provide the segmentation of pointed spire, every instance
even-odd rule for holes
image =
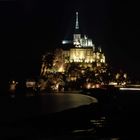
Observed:
[[[76,20],[75,29],[79,29],[79,25],[78,16],[78,12],[76,12]]]

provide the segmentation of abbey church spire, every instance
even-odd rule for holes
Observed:
[[[75,29],[79,29],[79,21],[78,12],[76,12],[76,20]]]
[[[73,35],[73,44],[77,47],[81,47],[81,35],[79,31],[79,21],[78,12],[76,12],[76,20],[75,27],[75,31]]]

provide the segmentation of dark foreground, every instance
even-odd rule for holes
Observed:
[[[9,96],[4,96],[0,97],[0,111],[1,109],[0,126],[1,131],[0,135],[0,139],[25,139],[46,140],[66,139],[81,140],[85,139],[106,140],[132,139],[140,138],[139,126],[140,126],[140,91],[121,91],[114,89],[106,90],[102,90],[99,89],[95,90],[86,90],[80,93],[86,95],[97,98],[99,103],[92,103],[86,104],[84,100],[79,98],[79,94],[72,98],[68,95],[62,102],[63,96],[61,94],[59,99],[55,98],[54,103],[49,99],[46,105],[46,99],[51,96],[47,94],[45,95],[23,96],[17,96],[13,97]],[[50,112],[55,108],[58,108],[59,104],[63,102],[64,106],[60,110]],[[74,105],[77,99],[79,103],[82,102],[78,106]],[[74,101],[71,105],[67,103],[72,101]],[[70,105],[72,107],[67,107]],[[46,112],[47,109],[49,112]]]

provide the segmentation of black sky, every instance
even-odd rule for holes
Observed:
[[[140,72],[140,66],[139,59],[140,61],[139,48],[139,37],[140,32],[139,27],[139,9],[138,4],[133,1],[129,1],[124,2],[120,1],[114,2],[111,0],[79,0],[63,1],[61,0],[57,1],[53,0],[49,1],[37,0],[23,0],[15,1],[9,0],[5,1],[1,1],[0,8],[0,16],[1,20],[0,25],[0,31],[1,37],[0,42],[1,49],[0,53],[1,62],[2,78],[7,73],[7,79],[13,77],[31,77],[39,74],[40,66],[41,55],[45,52],[60,45],[62,39],[64,39],[67,35],[71,35],[73,26],[74,26],[75,11],[79,11],[80,21],[80,27],[84,33],[91,37],[97,46],[101,45],[107,57],[107,61],[114,67],[121,68],[127,71],[131,74],[135,74],[135,77],[140,77],[139,70]]]

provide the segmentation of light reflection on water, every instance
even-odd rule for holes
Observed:
[[[72,108],[75,108],[80,106],[92,104],[96,104],[98,102],[97,99],[86,95],[78,94],[50,94],[50,95],[43,97],[45,96],[41,96],[41,101],[43,112],[49,112],[49,113],[53,112],[57,112]]]
[[[4,119],[8,119],[11,120],[13,119],[26,117],[35,115],[53,113],[58,112],[69,109],[75,108],[86,105],[95,104],[98,102],[96,98],[80,94],[48,94],[50,95],[40,96],[30,96],[18,97],[14,95],[11,95],[11,99],[6,99],[8,98],[2,99],[1,97],[0,101],[1,100],[0,104],[1,104],[0,108],[2,108],[3,112],[1,112],[2,115],[0,116]],[[7,115],[5,117],[5,111]],[[3,107],[4,105],[5,109],[1,107]]]
[[[137,92],[127,91],[119,91],[119,93],[116,98],[110,100],[112,101],[108,102],[108,101],[103,104],[102,103],[103,111],[102,109],[103,112],[101,117],[97,119],[91,119],[90,121],[96,128],[103,129],[106,133],[106,125],[105,127],[106,121],[107,121],[109,128],[108,134],[112,133],[110,132],[111,130],[115,132],[116,133],[122,133],[126,136],[130,132],[136,130],[136,125],[137,127],[139,123],[137,123],[139,120],[140,115],[139,115],[140,95],[138,91]],[[38,96],[33,98],[28,97],[29,101],[24,101],[24,99],[21,99],[21,103],[18,107],[18,112],[16,112],[21,114],[21,116],[26,114],[27,112],[31,114],[34,114],[34,112],[41,113],[41,112],[45,113],[50,112],[61,111],[67,109],[69,109],[69,107],[76,107],[83,104],[88,104],[92,102],[92,99],[90,98],[85,99],[85,96],[80,96],[76,94],[74,95],[65,95],[61,94],[53,95],[55,94],[50,94],[48,95],[42,96]],[[8,115],[7,113],[7,119],[11,118],[12,114],[13,113],[9,113]],[[117,140],[120,138],[115,137],[111,139],[113,140]],[[24,105],[24,107],[21,106]]]

